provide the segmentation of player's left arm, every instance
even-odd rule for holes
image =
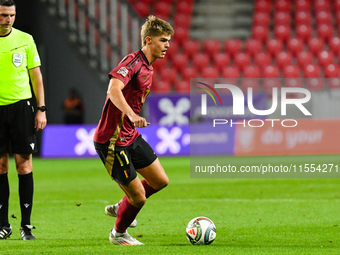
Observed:
[[[45,106],[44,88],[42,75],[40,69],[40,67],[36,67],[28,70],[30,71],[29,72],[30,78],[33,88],[34,93],[36,97],[38,107],[43,106]],[[39,110],[38,110],[36,114],[35,121],[35,128],[39,131],[43,129],[46,125],[47,124],[46,113]]]

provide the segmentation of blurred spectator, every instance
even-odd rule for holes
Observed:
[[[64,123],[67,124],[82,124],[83,122],[84,105],[78,94],[76,89],[72,88],[69,92],[69,97],[65,100],[63,104],[64,116]]]

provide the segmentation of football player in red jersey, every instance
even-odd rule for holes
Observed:
[[[147,198],[168,185],[169,180],[164,170],[152,148],[141,136],[136,128],[143,128],[150,124],[144,118],[139,115],[145,100],[150,91],[153,71],[152,63],[158,59],[164,58],[167,50],[170,46],[170,41],[174,31],[169,23],[154,16],[150,15],[142,27],[141,33],[142,43],[142,49],[128,55],[120,62],[118,66],[109,73],[110,80],[106,99],[101,118],[95,132],[94,141],[96,150],[112,179],[116,181],[125,194],[121,201],[114,205],[108,205],[105,209],[105,214],[117,218],[114,228],[110,231],[110,242],[119,245],[144,245],[126,232],[128,226],[135,227],[137,223],[135,218],[145,203]],[[139,180],[137,172],[145,179]]]

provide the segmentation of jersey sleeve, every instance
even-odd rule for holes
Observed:
[[[131,68],[129,64],[130,62],[133,58],[133,56],[129,55],[122,60],[117,67],[112,70],[109,74],[109,78],[115,77],[124,83],[124,85],[127,85],[128,83],[132,78],[134,74],[134,68]]]
[[[30,69],[40,66],[41,66],[41,63],[37,48],[32,36],[29,36],[28,42],[27,53],[27,68]]]

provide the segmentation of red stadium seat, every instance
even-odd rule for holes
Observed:
[[[328,85],[329,89],[338,89],[336,90],[340,89],[340,79],[338,78],[331,78],[329,79],[328,80]]]
[[[167,65],[168,61],[165,59],[159,59],[155,61],[155,63],[154,61],[152,65],[156,72],[159,73],[161,70],[162,69],[166,67],[167,67]]]
[[[313,63],[313,56],[311,52],[307,51],[303,51],[299,53],[298,52],[297,58],[297,62],[299,66],[303,68],[304,67],[308,65]]]
[[[301,11],[310,11],[311,9],[311,1],[309,0],[296,0],[295,5],[295,10],[296,12]]]
[[[263,12],[255,12],[253,16],[253,25],[257,26],[258,25],[268,27],[270,24],[270,17],[269,13]]]
[[[327,41],[333,36],[333,27],[330,25],[322,24],[318,26],[317,27],[317,35],[324,40]]]
[[[173,55],[172,60],[173,67],[178,71],[180,72],[182,69],[187,67],[189,62],[187,55],[180,53],[176,53],[178,54]]]
[[[150,14],[150,6],[148,4],[141,2],[135,2],[137,3],[133,4],[133,7],[139,15],[143,18],[144,18]]]
[[[255,11],[258,12],[265,12],[269,13],[271,9],[271,3],[265,0],[260,0],[255,2]]]
[[[263,70],[263,77],[266,78],[279,78],[280,72],[279,73],[279,68],[277,66],[273,65],[267,65],[269,66],[265,66]]]
[[[152,6],[154,7],[154,11],[156,14],[160,14],[168,16],[172,11],[172,5],[169,3],[165,1],[158,1]]]
[[[237,53],[241,52],[242,44],[241,40],[239,39],[229,39],[225,41],[225,43],[224,47],[226,52],[232,57],[234,57]]]
[[[142,2],[146,4],[150,4],[154,1],[152,0],[140,0],[140,2]],[[134,4],[139,1],[137,0],[130,0],[128,1],[132,4]]]
[[[328,11],[321,11],[316,13],[316,24],[319,25],[324,24],[328,25],[332,25],[332,14]]]
[[[292,37],[288,39],[287,44],[287,49],[295,56],[300,52],[303,50],[303,41],[301,39],[293,37]]]
[[[194,54],[196,54],[200,52],[200,43],[196,40],[188,40],[184,42],[183,43],[183,48],[184,52],[188,55],[189,58],[192,58]]]
[[[289,65],[284,67],[283,72],[284,82],[286,87],[301,87],[303,86],[302,79],[298,78],[300,77],[300,70],[298,66],[294,65]],[[294,97],[298,97],[300,95],[293,94]]]
[[[246,92],[248,91],[248,88],[252,88],[253,93],[254,91],[258,91],[260,88],[260,83],[259,79],[253,78],[246,78],[241,80],[241,89]]]
[[[181,70],[182,77],[182,80],[189,81],[190,81],[191,78],[198,78],[199,76],[199,75],[196,68],[194,67],[187,67]]]
[[[307,41],[311,38],[312,34],[312,29],[311,25],[300,24],[302,25],[297,25],[295,31],[297,39],[298,38],[302,39],[303,41]]]
[[[204,67],[202,70],[202,77],[205,78],[215,78],[215,79],[219,78],[219,71],[216,67],[208,66],[209,67]]]
[[[275,88],[279,88],[281,87],[281,83],[279,78],[278,80],[280,74],[279,71],[278,67],[274,65],[269,65],[265,67],[263,71],[263,77],[266,79],[263,79],[263,88],[270,96],[272,93],[272,88],[277,87]]]
[[[174,17],[174,23],[175,27],[182,27],[189,28],[191,24],[191,15],[187,15],[182,13],[178,13],[180,14],[175,14]]]
[[[340,53],[340,37],[338,36],[332,36],[334,37],[330,38],[329,43],[329,47],[333,52],[337,54],[339,51]]]
[[[284,0],[276,0],[275,5],[275,11],[278,12],[290,12],[291,5],[290,1]]]
[[[174,83],[174,88],[176,92],[181,93],[189,93],[190,91],[190,82],[185,80],[180,80]]]
[[[249,53],[239,52],[241,53],[236,54],[234,60],[236,66],[241,70],[244,70],[242,69],[246,68],[244,67],[249,65],[251,61],[251,57],[250,57]]]
[[[266,42],[266,47],[268,52],[274,56],[279,52],[282,51],[283,47],[283,45],[282,41],[278,39],[272,38],[273,39],[268,39]]]
[[[261,52],[257,54],[254,59],[255,64],[261,68],[261,69],[265,66],[269,65],[271,62],[271,55],[267,52]]]
[[[210,58],[211,58],[221,50],[221,42],[219,40],[215,39],[205,39],[203,43],[203,48],[205,52],[206,53],[208,54]]]
[[[329,11],[330,9],[330,4],[328,0],[315,0],[314,6],[315,10],[316,11]]]
[[[262,42],[260,40],[252,39],[254,38],[250,38],[246,40],[245,44],[245,48],[248,53],[253,57],[257,54],[258,54],[258,52],[262,51]]]
[[[240,78],[240,70],[235,66],[227,66],[222,72],[222,79],[220,79],[220,82],[226,84],[232,84],[238,86],[238,85]],[[226,93],[231,93],[230,90],[226,89],[221,89]]]
[[[188,14],[186,15],[191,15],[193,11],[193,3],[188,1],[177,1],[176,8],[176,12],[179,13]]]
[[[173,4],[174,2],[174,0],[161,0],[170,4]],[[149,0],[147,0],[149,3],[150,4],[151,4],[155,1]],[[111,0],[106,0],[109,1]],[[144,0],[142,0],[144,1],[146,1]]]
[[[249,65],[244,68],[243,75],[244,78],[260,78],[260,70],[258,66],[254,65]]]
[[[169,22],[169,18],[171,18],[169,16],[171,15],[157,14],[156,13],[157,17],[158,18],[159,18],[165,21]]]
[[[334,8],[336,12],[339,12],[340,10],[340,0],[335,0],[334,3]]]
[[[285,87],[303,87],[303,80],[300,78],[286,78],[285,80],[284,78],[284,83]],[[301,95],[297,93],[293,93],[292,95],[293,97],[297,97],[301,96]]]
[[[335,14],[335,16],[336,22],[339,27],[340,23],[340,11],[337,11]]]
[[[225,68],[224,68],[222,72],[223,79],[224,78],[239,78],[240,76],[240,70],[235,66],[229,66]]]
[[[171,83],[175,82],[177,79],[177,72],[175,68],[169,67],[165,67],[167,68],[163,68],[160,72],[160,76],[161,80],[170,82]]]
[[[152,91],[156,92],[157,93],[169,93],[171,90],[171,86],[170,82],[162,80],[154,80],[153,83],[153,87]]]
[[[310,26],[312,23],[311,24],[312,20],[311,12],[309,11],[300,11],[295,13],[295,21],[296,25],[305,25]]]
[[[283,69],[285,66],[293,64],[292,63],[292,56],[291,52],[287,51],[281,51],[283,52],[279,52],[276,56],[276,63],[279,68]]]
[[[286,25],[290,26],[291,20],[290,14],[289,12],[285,12],[279,11],[281,12],[276,12],[275,16],[274,17],[274,22],[275,26],[282,25]]]
[[[175,28],[176,33],[173,35],[173,39],[176,40],[181,46],[183,43],[183,42],[189,39],[189,30],[185,28],[181,27],[176,27],[178,28]]]
[[[326,66],[325,65],[324,72],[324,77],[327,78],[340,78],[340,71],[339,66],[332,63],[333,64],[330,64]]]
[[[269,35],[269,28],[264,26],[262,26],[256,25],[258,26],[253,26],[252,29],[252,37],[255,39],[257,39],[264,42],[268,37]]]
[[[203,68],[209,66],[209,56],[207,54],[203,53],[197,53],[199,54],[195,54],[192,59],[193,63],[193,65],[197,68],[198,72],[201,72]]]
[[[308,64],[310,65],[305,66],[303,72],[304,70],[304,77],[307,78],[319,78],[320,76],[320,67],[318,65],[312,64]]]
[[[213,56],[213,62],[214,66],[216,66],[222,73],[222,70],[230,64],[230,58],[228,54],[223,52],[219,52]]]
[[[288,25],[279,25],[274,27],[274,33],[275,37],[285,42],[290,38],[291,31],[291,27]]]
[[[293,64],[289,65],[288,65],[283,68],[283,77],[286,78],[299,78],[300,76],[300,70],[299,66],[295,65],[291,65]]]
[[[307,80],[306,78],[307,88],[308,90],[317,91],[323,90],[324,88],[324,79],[316,78],[308,78]]]
[[[308,45],[309,51],[315,55],[316,55],[321,51],[323,50],[324,44],[323,40],[322,39],[318,37],[313,37],[315,38],[311,38],[308,42]]]
[[[317,58],[318,58],[318,62],[320,66],[324,67],[330,64],[334,63],[334,55],[332,51],[328,51],[324,50],[320,52],[319,51]]]

